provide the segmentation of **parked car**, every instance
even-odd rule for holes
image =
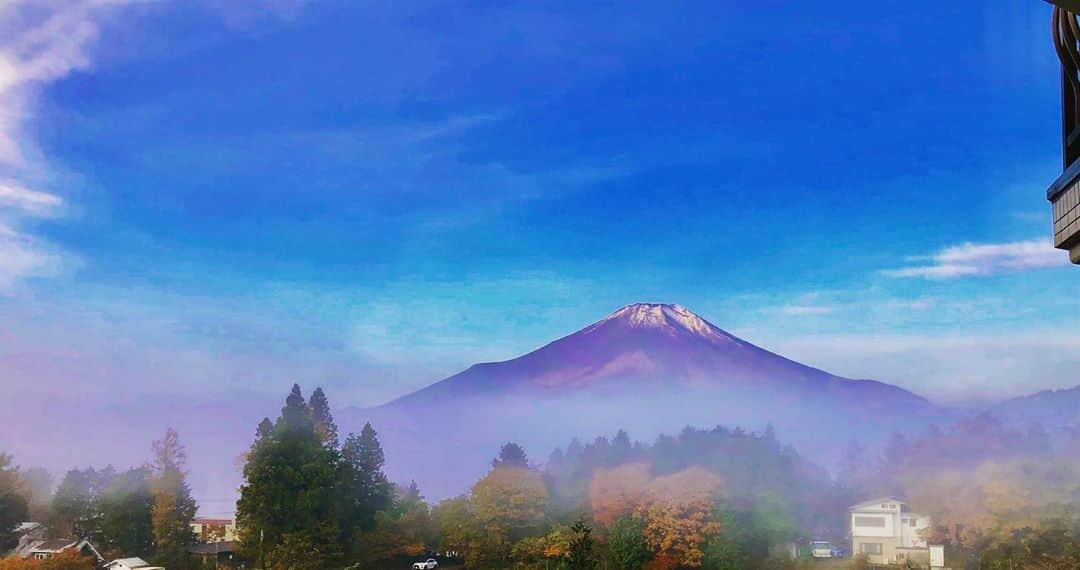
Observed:
[[[438,563],[434,558],[430,558],[425,561],[421,562],[415,562],[412,566],[413,570],[432,570],[438,568]]]
[[[838,546],[834,545],[832,548],[832,558],[842,559],[847,557],[848,552],[846,548],[842,546]]]
[[[833,558],[833,553],[834,549],[831,543],[827,541],[811,541],[811,556],[814,558]]]

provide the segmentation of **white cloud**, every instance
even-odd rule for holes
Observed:
[[[62,198],[53,194],[33,190],[13,184],[0,182],[0,209],[9,208],[31,216],[47,217],[53,215],[63,204]]]
[[[34,219],[54,217],[60,214],[65,201],[59,195],[39,188],[44,182],[57,178],[54,168],[43,157],[33,137],[25,127],[33,115],[40,90],[48,83],[61,79],[76,71],[90,69],[93,63],[92,49],[101,31],[101,24],[113,8],[131,0],[11,0],[0,2],[0,291],[9,291],[19,282],[27,278],[57,275],[70,259],[66,253],[32,234],[28,228]]]
[[[0,224],[0,293],[10,291],[18,282],[28,278],[52,276],[58,274],[64,266],[65,257],[46,246],[35,244],[31,238],[6,225]]]
[[[788,305],[780,308],[780,312],[786,315],[797,316],[804,316],[828,314],[835,311],[836,307],[832,306],[810,305]]]
[[[903,387],[938,401],[951,402],[971,398],[1003,398],[1031,393],[1043,389],[1077,386],[1076,370],[1080,368],[1080,335],[1072,328],[992,333],[847,335],[843,334],[779,338],[762,344],[786,356],[846,377],[875,379]]]
[[[1032,240],[993,244],[978,244],[968,243],[947,247],[928,257],[917,257],[912,260],[923,260],[928,259],[931,263],[881,271],[885,276],[902,278],[952,279],[961,277],[989,275],[1068,265],[1067,256],[1054,248],[1048,240],[1037,239]]]
[[[21,129],[23,123],[31,113],[37,90],[44,84],[64,77],[74,71],[89,69],[92,63],[90,50],[100,32],[100,22],[109,9],[125,2],[114,0],[33,1],[16,0],[0,3],[0,110],[0,164],[28,168],[27,157],[36,154],[32,141]]]

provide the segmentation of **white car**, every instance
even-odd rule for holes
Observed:
[[[417,562],[412,565],[413,570],[432,570],[438,568],[438,562],[434,559],[429,558],[425,561],[421,562]]]
[[[811,556],[814,558],[833,558],[833,548],[830,542],[826,541],[813,541],[810,546],[811,552]]]

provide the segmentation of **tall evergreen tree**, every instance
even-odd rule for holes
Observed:
[[[501,448],[498,457],[492,461],[492,467],[495,468],[505,467],[528,468],[528,458],[523,448],[519,445],[513,442],[507,442]]]
[[[299,545],[310,545],[314,563],[327,567],[335,566],[341,557],[342,532],[339,488],[340,472],[338,451],[324,444],[317,431],[311,408],[306,403],[298,386],[294,385],[279,418],[271,430],[266,419],[261,423],[244,468],[244,481],[237,507],[237,523],[243,530],[241,537],[242,547],[256,562],[258,567],[267,567],[268,558],[279,566],[291,558],[282,553],[292,552]]]
[[[327,397],[321,387],[317,387],[311,396],[309,403],[315,426],[316,432],[325,445],[336,449],[339,445],[338,429],[332,415]]]
[[[39,521],[46,520],[53,493],[54,476],[47,469],[40,467],[35,467],[30,469],[20,470],[20,476],[27,489],[27,499],[30,510],[29,520]]]
[[[598,564],[594,542],[591,536],[592,530],[583,517],[577,520],[571,527],[572,536],[569,543],[567,567],[571,570],[595,570]]]
[[[860,486],[863,482],[863,475],[866,469],[865,447],[864,449],[857,440],[851,439],[848,443],[837,474],[837,481],[848,490],[860,490]]]
[[[364,531],[370,531],[374,526],[376,512],[389,509],[392,505],[394,496],[393,486],[383,472],[385,457],[375,430],[367,422],[359,435],[351,434],[347,437],[342,450],[343,468],[343,490],[347,500],[349,525]]]
[[[153,519],[152,515],[154,502],[151,484],[151,473],[147,467],[131,469],[117,476],[104,491],[101,501],[102,514],[101,525],[101,543],[97,546],[105,550],[143,557],[150,556],[153,543]]]
[[[116,477],[115,469],[109,466],[100,470],[89,468],[83,470],[75,469],[68,471],[54,494],[49,515],[49,526],[51,531],[57,535],[88,539],[97,542],[101,541],[101,525],[103,517],[102,500],[105,491]]]
[[[274,425],[269,419],[264,417],[258,426],[256,434],[257,439],[256,443],[267,440],[272,437],[273,433]]]
[[[277,424],[282,432],[296,432],[304,436],[314,431],[314,421],[310,409],[306,403],[299,386],[294,384],[283,408]]]
[[[627,432],[620,428],[611,443],[611,458],[608,465],[616,466],[620,465],[631,460],[633,451],[632,443]]]
[[[152,524],[155,554],[155,558],[171,568],[184,569],[192,566],[186,549],[196,540],[190,525],[198,509],[186,479],[186,452],[175,429],[168,428],[163,439],[153,442],[153,459],[151,463],[153,504],[152,511]]]
[[[12,464],[12,456],[0,452],[0,552],[5,552],[15,545],[15,539],[13,533],[15,526],[27,517],[29,509],[28,503],[18,471]]]

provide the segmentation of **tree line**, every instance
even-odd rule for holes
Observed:
[[[944,428],[932,425],[911,438],[893,433],[877,457],[854,441],[850,443],[838,473],[839,484],[850,497],[896,496],[906,498],[916,511],[930,515],[933,523],[927,538],[933,544],[944,544],[947,565],[956,568],[973,567],[1011,569],[1074,570],[1080,567],[1080,429],[1067,429],[1052,435],[1035,423],[1025,428],[1009,427],[994,416],[986,413],[966,418]]]
[[[51,480],[43,470],[21,470],[15,467],[11,456],[0,454],[0,553],[16,547],[15,525],[28,520],[44,521],[51,537],[89,540],[105,557],[139,556],[171,569],[184,570],[202,567],[200,563],[189,556],[187,548],[196,541],[190,525],[198,509],[186,480],[186,453],[176,430],[168,429],[162,439],[153,442],[151,458],[145,465],[118,472],[114,467],[77,469],[69,470],[52,493]],[[0,559],[0,570],[91,570],[95,565],[72,552],[43,561],[12,558]]]
[[[316,388],[308,401],[295,385],[276,420],[262,419],[247,453],[237,510],[242,554],[254,567],[272,570],[344,568],[354,570],[406,567],[413,560],[434,556],[459,560],[472,569],[708,569],[712,570],[800,568],[808,562],[790,557],[789,547],[818,537],[846,543],[849,506],[871,497],[893,495],[934,519],[927,540],[946,546],[949,567],[1064,569],[1080,568],[1080,430],[1050,434],[1039,428],[1013,429],[989,415],[974,416],[942,428],[932,426],[912,437],[894,434],[879,451],[850,441],[835,476],[780,442],[771,427],[758,434],[737,428],[685,429],[677,435],[661,435],[650,443],[635,441],[624,431],[583,444],[578,439],[552,452],[540,466],[531,462],[523,447],[508,441],[496,454],[487,473],[462,495],[429,505],[415,483],[395,485],[384,472],[385,456],[372,425],[341,438],[324,391]],[[42,486],[42,474],[14,469],[10,457],[0,455],[0,530],[7,530],[29,511],[42,510],[54,528],[92,539],[109,551],[144,555],[172,569],[192,567],[183,550],[192,539],[186,526],[196,509],[184,481],[184,454],[174,431],[153,446],[154,459],[146,466],[119,472],[111,468],[70,470],[45,508],[31,489]],[[865,560],[855,558],[853,568],[865,567]]]
[[[771,428],[759,435],[739,429],[685,430],[677,436],[662,436],[652,444],[634,443],[624,431],[583,445],[574,440],[565,450],[556,450],[542,468],[530,463],[525,450],[510,441],[500,449],[487,474],[462,495],[429,506],[414,482],[406,487],[392,484],[383,471],[385,457],[371,425],[341,441],[324,392],[318,388],[307,402],[298,386],[293,387],[277,420],[263,419],[247,457],[237,513],[244,553],[260,568],[282,569],[333,568],[368,569],[385,568],[435,554],[457,558],[474,569],[699,568],[782,568],[787,558],[782,552],[787,542],[807,538],[810,525],[840,524],[836,521],[818,521],[820,503],[835,495],[829,475],[778,442]]]

